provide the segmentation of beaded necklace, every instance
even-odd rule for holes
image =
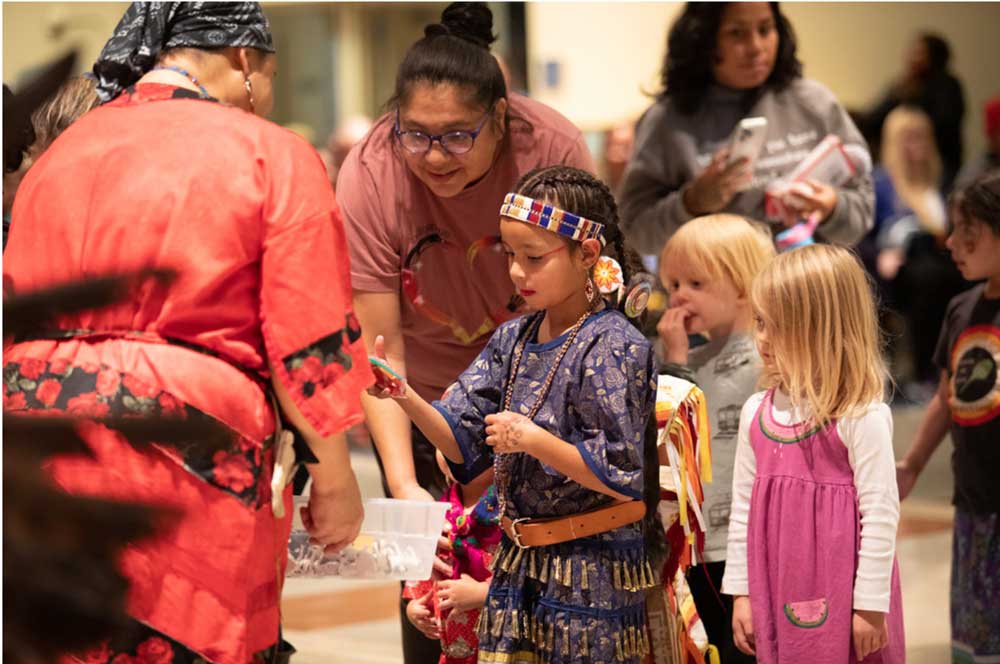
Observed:
[[[162,65],[151,68],[151,71],[162,70],[166,70],[173,71],[182,75],[189,79],[200,90],[201,94],[204,98],[211,98],[211,96],[206,89],[198,80],[198,79],[185,69],[175,66]]]
[[[536,416],[546,398],[557,371],[564,356],[575,340],[580,329],[589,316],[596,311],[601,303],[601,298],[595,298],[595,302],[590,305],[570,330],[566,339],[561,346],[536,399],[526,417],[531,420]],[[506,514],[508,492],[510,481],[510,474],[515,454],[521,454],[520,452],[494,453],[495,486],[497,490],[499,513],[502,517]],[[515,347],[501,411],[510,411],[516,377],[524,350],[529,338],[533,337],[539,328],[544,317],[540,317],[520,339]]]

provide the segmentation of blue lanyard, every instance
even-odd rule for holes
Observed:
[[[153,67],[151,71],[162,70],[168,70],[176,72],[188,78],[194,85],[198,87],[203,97],[207,98],[211,98],[211,96],[206,89],[198,80],[198,79],[185,69],[175,66],[168,66],[165,65]]]

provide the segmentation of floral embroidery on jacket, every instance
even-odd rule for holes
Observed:
[[[70,416],[92,418],[107,418],[159,417],[192,420],[203,418],[215,421],[211,416],[183,402],[171,394],[132,375],[125,374],[105,365],[90,364],[74,365],[66,360],[47,361],[28,357],[19,363],[7,363],[3,369],[3,407],[5,411],[21,411],[38,412],[48,416]],[[269,478],[263,473],[269,446],[262,446],[233,433],[233,446],[227,450],[208,451],[195,444],[180,446],[162,446],[165,452],[179,461],[188,471],[240,500],[244,505],[257,506],[270,500]]]
[[[72,659],[87,664],[208,664],[207,660],[189,649],[179,642],[145,624],[133,621],[128,629],[122,632],[122,636],[103,643],[87,652],[74,655]],[[263,664],[272,661],[274,646],[254,654],[251,664]]]
[[[361,338],[360,325],[352,312],[347,313],[345,327],[284,358],[283,363],[294,384],[306,398],[312,397],[316,392],[334,384],[353,367],[353,362],[348,349]]]

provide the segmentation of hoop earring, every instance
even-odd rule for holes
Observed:
[[[249,78],[249,76],[245,75],[244,80],[244,86],[248,96],[248,100],[251,113],[255,112],[255,104],[253,95],[252,84]]]

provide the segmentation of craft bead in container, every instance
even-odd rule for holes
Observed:
[[[423,580],[430,577],[438,540],[445,525],[446,503],[387,499],[369,499],[364,502],[365,516],[360,534],[350,546],[334,554],[327,555],[321,546],[311,543],[308,532],[303,527],[300,514],[301,508],[308,505],[309,496],[296,496],[293,525],[288,548],[289,556],[286,577],[313,577],[334,576],[365,579]]]

